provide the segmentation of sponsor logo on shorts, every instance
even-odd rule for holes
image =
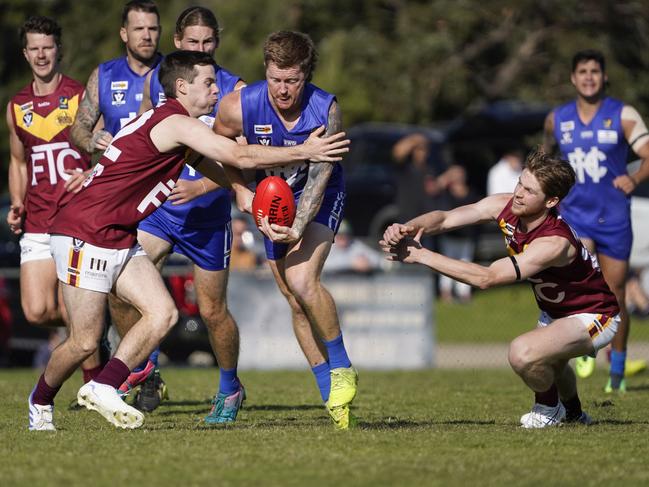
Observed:
[[[96,270],[98,271],[105,272],[106,270],[107,264],[107,260],[95,258],[93,256],[90,260],[90,269]]]
[[[261,125],[256,125],[255,123],[254,128],[254,133],[258,135],[272,134],[273,133],[272,126],[271,124]]]
[[[77,238],[73,238],[73,246],[75,250],[79,250],[85,245],[85,241],[82,240]]]
[[[123,80],[125,81],[112,81],[111,84],[111,90],[114,91],[124,91],[128,89],[128,80]]]

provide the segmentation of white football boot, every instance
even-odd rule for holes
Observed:
[[[98,383],[94,381],[90,381],[80,388],[77,395],[78,404],[87,408],[87,409],[96,411],[111,423],[117,427],[127,429],[133,429],[142,426],[144,420],[144,416],[141,412],[125,403],[118,394],[116,389],[109,385]]]
[[[29,408],[29,431],[57,431],[53,422],[53,417],[54,405],[44,405],[34,404],[32,401],[34,391],[32,391],[29,396],[28,400]]]
[[[565,419],[566,413],[565,408],[561,402],[558,402],[557,406],[553,407],[544,405],[537,403],[534,404],[532,410],[521,417],[520,422],[523,428],[532,429],[549,427],[558,425]]]

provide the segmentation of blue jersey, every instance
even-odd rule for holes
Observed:
[[[628,147],[621,121],[622,102],[612,98],[605,98],[593,119],[588,124],[584,124],[579,117],[575,100],[554,110],[554,136],[559,146],[562,157],[570,162],[576,174],[576,183],[561,203],[561,213],[571,226],[595,229],[606,225],[609,229],[630,227],[630,198],[622,191],[613,186],[613,180],[620,175],[628,174],[626,168]]]
[[[300,119],[293,129],[288,130],[284,125],[272,106],[269,99],[266,81],[261,81],[241,89],[241,96],[243,132],[249,144],[259,144],[269,146],[294,146],[302,143],[307,139],[311,132],[321,126],[327,126],[329,110],[335,99],[334,95],[328,93],[311,84],[305,85]],[[308,160],[303,163],[297,163],[271,169],[257,171],[256,175],[257,183],[266,176],[273,175],[279,176],[287,181],[296,196],[300,194],[307,180],[308,166]],[[337,162],[327,184],[327,190],[334,189],[341,192],[344,186],[342,168]]]
[[[110,134],[114,135],[127,123],[137,115],[143,96],[144,81],[148,72],[141,76],[133,72],[128,64],[126,56],[101,63],[98,72],[98,87],[99,107],[104,119],[105,128]],[[156,67],[162,58],[159,54]]]
[[[222,224],[230,220],[230,191],[222,188],[209,192],[186,203],[175,205],[170,201],[165,202],[158,211],[164,213],[166,217],[177,224],[195,228],[206,228]],[[217,97],[217,102],[212,113],[208,115],[201,116],[200,119],[209,126],[213,126],[218,105],[223,96],[233,91],[236,85],[241,78],[216,65],[216,83],[219,90]],[[158,77],[159,65],[152,73],[150,80],[149,91],[152,105],[157,106],[165,102],[166,98]],[[185,165],[179,179],[196,180],[203,177],[199,172],[189,165]]]

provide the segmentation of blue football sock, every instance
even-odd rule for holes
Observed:
[[[219,371],[220,375],[219,388],[219,393],[230,395],[234,393],[238,390],[240,386],[240,382],[237,376],[237,368],[230,369],[226,369],[220,368]]]
[[[132,372],[140,372],[145,369],[146,366],[148,362],[148,359],[141,363],[132,370]]]
[[[328,353],[330,369],[341,368],[347,368],[351,366],[351,363],[346,351],[343,340],[342,334],[330,341],[323,341],[326,347]]]
[[[329,364],[325,362],[311,368],[316,380],[317,385],[320,391],[323,402],[325,402],[328,400],[331,386],[330,369]]]
[[[610,374],[611,380],[611,386],[614,388],[619,388],[621,380],[624,378],[625,364],[627,352],[621,352],[613,350],[611,352]]]
[[[148,362],[149,361],[153,362],[156,368],[158,367],[158,360],[159,352],[160,352],[159,348],[156,348],[150,355],[148,359],[144,361],[136,367],[134,368],[132,372],[139,372],[145,369],[146,366]]]

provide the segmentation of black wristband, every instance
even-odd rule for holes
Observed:
[[[521,274],[520,269],[517,262],[516,258],[513,256],[509,256],[514,267],[516,274],[516,279],[517,281],[521,280]]]

